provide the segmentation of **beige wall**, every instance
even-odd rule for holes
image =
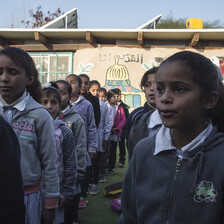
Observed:
[[[161,61],[173,54],[183,49],[184,48],[166,47],[138,48],[119,47],[114,47],[91,48],[79,50],[74,53],[74,73],[77,74],[85,73],[89,76],[91,80],[96,79],[104,86],[108,77],[111,77],[112,73],[116,74],[115,77],[116,80],[129,78],[130,82],[130,86],[140,90],[139,85],[142,76],[147,69],[159,65]],[[199,51],[188,47],[187,50],[191,50],[202,54],[211,59],[213,57],[217,64],[217,60],[224,57],[224,48],[217,49],[201,50]],[[141,95],[141,104],[143,104],[145,99]],[[117,58],[115,61],[115,57]]]

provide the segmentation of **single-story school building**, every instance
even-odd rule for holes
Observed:
[[[134,29],[82,29],[76,28],[78,23],[71,25],[73,20],[71,15],[76,16],[76,10],[72,10],[46,25],[38,29],[0,29],[0,49],[10,46],[17,47],[27,51],[33,57],[40,76],[40,81],[43,83],[54,80],[63,79],[69,74],[73,73],[77,75],[83,73],[88,75],[91,80],[97,80],[108,90],[112,88],[120,88],[122,92],[123,101],[132,108],[140,106],[145,102],[145,98],[139,86],[142,75],[149,69],[160,64],[167,57],[179,51],[188,50],[200,53],[209,58],[219,67],[224,76],[224,29],[153,29],[153,24],[158,21],[158,18],[151,20],[144,26]]]

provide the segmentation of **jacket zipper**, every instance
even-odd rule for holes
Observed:
[[[176,165],[175,173],[174,174],[172,183],[171,188],[169,192],[168,205],[166,210],[165,221],[164,223],[166,224],[170,224],[170,216],[172,211],[174,199],[176,186],[177,180],[178,175],[179,177],[179,173],[182,162],[182,158],[177,157],[179,158],[178,159]]]

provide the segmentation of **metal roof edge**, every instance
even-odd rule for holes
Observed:
[[[139,30],[135,29],[118,29],[120,28],[114,29],[94,28],[77,28],[63,29],[59,28],[57,29],[51,28],[47,29],[43,29],[35,28],[37,29],[21,28],[0,28],[0,32],[37,32],[35,31],[42,32],[89,32],[87,31],[92,32],[151,32],[155,33],[164,32],[178,32],[176,33],[183,32],[209,32],[224,32],[224,29],[143,29]]]

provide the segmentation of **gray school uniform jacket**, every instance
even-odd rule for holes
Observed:
[[[204,224],[224,224],[224,158],[224,133],[217,133],[215,127],[204,143],[191,151],[185,153],[182,159],[178,157],[175,150],[163,151],[154,156],[155,142],[155,136],[149,137],[142,140],[137,144],[131,161],[124,180],[122,191],[122,214],[120,217],[119,224],[195,224],[203,223]]]
[[[86,162],[87,144],[87,140],[86,135],[85,124],[81,116],[77,113],[75,108],[74,105],[71,104],[69,109],[64,112],[65,113],[60,114],[61,118],[61,119],[66,125],[68,127],[71,129],[74,135],[75,139],[77,154],[77,174],[78,174],[77,178],[80,179],[85,174],[86,166]]]
[[[72,199],[75,193],[75,186],[77,178],[77,163],[75,141],[74,136],[70,128],[69,128],[58,118],[54,120],[56,146],[58,155],[57,166],[58,164],[58,171],[60,183],[60,192],[63,197],[67,199]]]
[[[97,149],[97,140],[96,136],[97,130],[95,122],[94,113],[93,107],[91,103],[82,96],[79,96],[78,100],[77,101],[73,103],[76,111],[82,118],[84,120],[86,132],[87,142],[87,146],[88,152],[92,153],[96,153]]]
[[[54,137],[54,131],[53,120],[50,115],[46,108],[45,108],[30,97],[23,111],[17,111],[10,124],[17,136],[20,145],[21,153],[21,166],[23,181],[23,185],[29,185],[33,184],[37,182],[41,179],[42,171],[44,171],[45,193],[45,198],[55,198],[59,196],[59,180],[58,176],[56,163],[57,157],[56,149]],[[0,107],[0,116],[5,117],[2,107]]]
[[[113,120],[110,119],[108,109],[108,105],[106,103],[99,99],[100,109],[101,114],[100,121],[100,122],[97,129],[98,148],[99,153],[100,152],[104,152],[105,151],[102,145],[103,141],[109,141],[110,136],[111,132],[111,129],[113,125]]]
[[[140,116],[136,117],[136,118],[132,126],[132,127],[129,132],[128,139],[128,145],[127,150],[128,148],[129,162],[133,154],[134,149],[136,145],[140,140],[149,136],[148,131],[148,122],[149,116],[155,111],[153,110],[152,110],[145,113]]]

